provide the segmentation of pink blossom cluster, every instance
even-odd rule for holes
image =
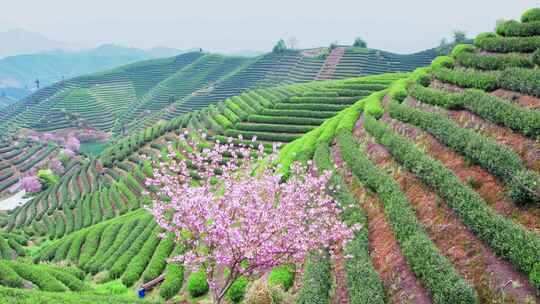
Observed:
[[[63,174],[65,169],[64,168],[61,162],[58,158],[54,158],[50,160],[49,167],[55,174],[59,175]]]
[[[181,136],[178,150],[170,144],[168,156],[155,166],[154,178],[146,181],[147,185],[158,186],[152,210],[160,226],[176,236],[176,241],[186,246],[187,252],[171,260],[193,268],[201,267],[206,270],[208,282],[213,293],[215,303],[220,303],[231,283],[240,275],[250,276],[260,274],[276,266],[288,263],[302,263],[311,251],[326,248],[339,259],[338,251],[350,241],[358,227],[349,227],[339,219],[342,211],[327,192],[327,184],[332,172],[317,175],[312,167],[293,164],[290,177],[286,181],[271,164],[277,159],[277,146],[271,156],[266,156],[262,145],[255,149],[246,146],[234,147],[231,138],[227,144],[218,143],[211,147],[201,147],[186,137]],[[196,183],[191,178],[194,170],[200,178]],[[224,269],[229,269],[230,275],[222,281]]]
[[[36,193],[41,191],[42,187],[42,185],[40,179],[35,175],[30,175],[22,178],[20,182],[21,188],[27,192],[32,193]]]
[[[67,139],[65,144],[66,150],[70,150],[74,152],[75,153],[79,151],[80,145],[80,141],[72,134],[70,134]]]

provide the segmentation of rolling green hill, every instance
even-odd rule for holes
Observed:
[[[46,87],[64,79],[68,79],[74,77],[103,70],[110,69],[114,67],[152,58],[168,57],[180,54],[182,51],[173,49],[159,48],[148,50],[144,50],[113,45],[103,45],[93,49],[74,52],[52,51],[21,55],[11,56],[0,59],[0,91],[4,92],[7,96],[13,99],[19,100],[25,97],[35,90],[36,86],[36,79],[40,80],[40,87]]]
[[[285,173],[292,161],[313,161],[319,170],[332,170],[331,193],[341,206],[350,208],[342,216],[347,223],[363,226],[342,252],[351,258],[338,262],[316,252],[301,266],[305,270],[286,294],[294,303],[538,303],[540,292],[540,86],[540,8],[526,12],[521,21],[507,21],[499,24],[495,33],[480,34],[473,45],[457,45],[449,56],[438,57],[427,67],[402,69],[414,72],[375,74],[383,68],[374,64],[372,74],[363,61],[390,55],[370,50],[337,48],[325,58],[295,51],[250,58],[191,53],[168,59],[148,61],[69,81],[25,102],[27,107],[11,107],[3,113],[9,131],[0,147],[0,186],[6,187],[33,162],[43,161],[61,146],[18,139],[14,132],[23,127],[53,131],[68,128],[99,128],[115,136],[106,149],[95,157],[74,156],[57,184],[50,186],[24,205],[0,216],[0,297],[50,297],[50,301],[73,301],[74,292],[80,292],[81,301],[99,301],[101,296],[113,297],[112,288],[121,290],[109,301],[127,301],[141,285],[156,279],[160,282],[148,295],[148,300],[158,302],[191,300],[185,286],[192,280],[188,269],[165,260],[182,253],[183,247],[175,244],[173,235],[164,234],[145,207],[151,204],[149,193],[155,190],[144,181],[154,174],[151,161],[169,153],[180,153],[186,146],[178,135],[185,134],[205,146],[229,140],[234,144],[263,144],[268,150],[275,142],[283,144],[279,160]],[[65,117],[53,121],[52,109]],[[20,289],[25,284],[35,286],[31,292]],[[56,121],[61,122],[52,129],[41,129]],[[275,269],[269,274],[282,273],[284,269]],[[43,282],[43,273],[53,279]],[[371,76],[348,77],[365,73]]]
[[[537,79],[537,45],[540,26],[537,9],[524,13],[523,22],[509,21],[498,26],[497,33],[480,34],[473,45],[458,45],[449,57],[438,57],[429,68],[416,70],[409,78],[397,82],[384,94],[376,96],[385,110],[384,115],[372,115],[365,106],[364,114],[354,116],[355,123],[334,131],[336,135],[332,140],[307,141],[302,138],[285,147],[282,160],[287,163],[291,155],[307,155],[327,169],[337,165],[336,174],[340,185],[349,191],[349,199],[358,203],[364,216],[361,223],[368,227],[356,252],[365,262],[372,264],[380,283],[374,285],[373,276],[358,280],[352,285],[372,290],[359,292],[349,289],[350,300],[365,294],[384,296],[391,302],[407,300],[416,302],[433,300],[438,303],[534,303],[539,301],[540,279],[540,168],[538,163],[540,114],[537,109],[540,104]],[[330,280],[327,273],[315,272],[304,280]],[[327,133],[333,127],[329,124],[311,132]],[[346,276],[351,279],[358,269],[346,267]],[[327,265],[322,261],[307,267],[324,269]],[[309,289],[305,293],[316,295],[322,291]],[[381,282],[385,289],[384,295],[379,288]]]
[[[398,55],[377,50],[340,47],[330,52],[325,59],[323,49],[307,51],[288,51],[282,54],[267,54],[254,58],[234,57],[208,54],[190,53],[167,59],[142,62],[93,75],[83,76],[59,82],[38,91],[19,103],[1,111],[0,115],[2,128],[15,130],[21,127],[29,128],[39,131],[51,131],[80,126],[110,132],[113,137],[149,126],[161,120],[169,120],[181,114],[202,108],[209,104],[217,102],[238,94],[248,89],[315,80],[335,79],[392,72],[407,71],[428,64],[435,56],[434,50],[411,55]],[[80,97],[85,106],[77,111],[69,106]],[[108,113],[98,120],[91,119],[104,112]],[[58,110],[65,114],[59,115]],[[78,119],[71,119],[74,115]]]
[[[184,130],[193,130],[196,137],[200,130],[209,134],[208,143],[228,137],[242,135],[247,139],[257,135],[258,142],[268,146],[273,142],[289,142],[322,124],[325,118],[333,116],[353,104],[373,92],[387,88],[393,81],[404,78],[406,74],[388,74],[384,75],[333,81],[321,81],[252,90],[196,112],[190,112],[172,120],[132,134],[109,148],[95,160],[81,160],[72,164],[57,185],[43,192],[26,205],[11,212],[4,221],[7,238],[16,238],[21,233],[21,243],[26,244],[28,238],[42,241],[43,245],[29,253],[27,249],[16,251],[9,243],[0,250],[8,259],[30,257],[35,262],[67,263],[76,266],[93,275],[105,275],[107,280],[119,280],[128,287],[137,286],[163,275],[165,280],[152,297],[170,298],[181,289],[183,282],[176,276],[184,269],[176,265],[167,265],[163,260],[178,251],[170,238],[161,239],[156,236],[160,231],[151,216],[142,207],[150,202],[142,194],[145,189],[144,179],[152,174],[148,158],[156,158],[170,141],[180,148],[182,144],[178,139],[178,134]],[[317,111],[317,107],[331,105],[324,111]]]

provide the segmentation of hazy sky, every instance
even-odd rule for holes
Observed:
[[[227,52],[242,50],[268,51],[279,38],[297,37],[301,48],[329,45],[333,41],[350,44],[357,35],[363,37],[371,47],[403,53],[417,51],[437,45],[442,37],[447,36],[455,29],[463,29],[472,36],[484,31],[492,31],[497,19],[517,19],[525,9],[539,5],[540,1],[524,0],[330,0],[323,1],[311,0],[220,0],[53,0],[2,0],[0,19],[0,31],[21,28],[42,33],[55,40],[80,43],[91,46],[103,43],[113,43],[144,48],[163,46],[182,48],[201,47],[206,50]]]

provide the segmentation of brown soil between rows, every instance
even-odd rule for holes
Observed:
[[[348,293],[347,274],[346,276],[345,260],[342,258],[338,259],[332,259],[333,273],[336,285],[333,294],[332,293],[330,304],[349,304],[350,302]]]
[[[386,115],[381,119],[392,127],[394,131],[421,146],[429,156],[441,162],[450,170],[465,184],[470,186],[474,190],[495,210],[506,217],[511,219],[540,235],[540,207],[535,205],[523,206],[517,206],[508,196],[502,183],[492,175],[481,167],[473,164],[457,153],[447,147],[426,131],[408,124],[393,119]]]
[[[446,116],[454,122],[460,127],[470,129],[482,135],[492,139],[512,150],[520,157],[526,167],[535,171],[540,172],[540,142],[517,133],[513,132],[509,129],[492,123],[487,121],[475,114],[467,110],[446,110],[438,107],[423,103],[415,99],[408,97],[404,103],[410,106],[424,111],[436,113]]]
[[[444,256],[450,260],[456,269],[476,290],[482,303],[526,303],[531,299],[536,299],[536,291],[530,284],[524,274],[515,271],[510,263],[499,258],[460,221],[458,217],[442,198],[437,195],[426,185],[414,175],[400,166],[385,148],[370,138],[367,142],[367,149],[370,159],[387,172],[391,172],[394,178],[411,203],[419,220],[425,228],[430,238],[436,245]],[[398,123],[385,115],[382,120],[387,122],[392,128],[403,136],[422,133],[412,128],[405,129]],[[425,152],[433,157],[432,152]],[[430,150],[428,143],[426,148]]]
[[[498,89],[492,93],[493,95],[504,99],[521,106],[533,110],[540,110],[540,98],[504,89]]]
[[[493,94],[492,95],[503,99],[509,102],[522,107],[533,110],[540,110],[540,98],[525,94],[505,89],[500,88],[490,93]],[[436,89],[442,90],[450,92],[459,93],[463,92],[465,89],[453,84],[445,83],[436,79],[431,82],[430,87]]]
[[[354,187],[353,192],[356,198],[360,203],[365,212],[368,219],[368,237],[373,266],[379,275],[383,284],[389,303],[416,303],[421,304],[428,303],[432,303],[429,294],[413,274],[405,258],[402,253],[395,237],[392,229],[385,216],[382,204],[376,196],[366,190],[363,186]],[[355,179],[342,161],[338,148],[334,145],[333,150],[334,162],[339,168],[344,178],[349,185],[354,184]]]

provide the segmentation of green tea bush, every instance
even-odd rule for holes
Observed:
[[[2,236],[0,236],[0,257],[4,259],[8,259],[8,260],[12,259],[12,251],[9,245],[8,244],[7,239]]]
[[[485,51],[501,53],[511,53],[515,52],[530,53],[534,52],[536,49],[540,48],[540,36],[522,37],[509,37],[489,36],[485,35],[481,36],[479,35],[475,40],[475,45],[481,49]]]
[[[129,262],[130,256],[131,258],[135,252],[129,249],[134,246],[140,250],[140,247],[143,241],[142,236],[148,237],[147,230],[153,219],[148,217],[140,220],[135,227],[129,234],[127,238],[121,240],[120,245],[106,260],[101,269],[103,270],[107,269],[109,270],[108,277],[111,279],[116,279],[122,274]],[[116,239],[115,242],[117,244]]]
[[[452,57],[448,56],[440,56],[438,57],[437,57],[432,61],[431,66],[434,68],[446,68],[450,69],[454,67],[454,60]]]
[[[244,131],[232,129],[228,129],[225,133],[226,136],[234,137],[237,138],[241,135],[245,139],[250,139],[256,136],[258,140],[270,141],[289,142],[298,138],[303,134],[298,134],[276,133],[266,132],[248,131]]]
[[[155,250],[161,240],[156,234],[161,230],[157,227],[153,232],[149,234],[141,249],[139,251],[136,243],[130,250],[137,255],[134,258],[130,260],[128,265],[122,277],[122,283],[130,288],[139,279],[151,260]],[[144,238],[143,234],[141,237]],[[125,254],[124,258],[127,256]]]
[[[345,105],[349,105],[357,101],[359,99],[355,96],[349,97],[318,97],[298,96],[294,96],[296,97],[291,97],[288,103],[293,104],[306,104],[304,103],[313,104],[326,104]]]
[[[108,194],[109,192],[110,198],[110,202],[113,203],[118,210],[120,215],[122,215],[128,212],[129,210],[128,206],[122,199],[120,195],[119,187],[119,183],[114,183],[109,189]]]
[[[501,145],[494,140],[485,137],[472,130],[461,128],[449,119],[438,114],[426,112],[406,106],[392,103],[389,107],[389,112],[392,117],[401,121],[418,126],[431,134],[440,141],[450,148],[466,157],[492,174],[507,182],[509,186],[514,187],[515,183],[514,177],[526,170],[518,155],[505,146]],[[529,198],[525,201],[517,201],[517,203],[529,203],[531,198],[526,185],[538,183],[539,177],[533,178],[530,182],[524,183],[520,186],[521,191],[523,195],[518,197]],[[513,192],[517,191],[512,188]]]
[[[66,259],[67,255],[73,241],[74,237],[73,235],[70,236],[65,238],[61,240],[60,239],[61,245],[57,248],[53,261],[56,262],[62,261]]]
[[[142,277],[145,283],[150,281],[162,274],[167,265],[167,259],[171,253],[174,248],[174,241],[172,236],[168,235],[167,237],[160,242],[153,255]]]
[[[461,109],[463,106],[463,99],[460,94],[450,93],[435,89],[428,88],[414,83],[410,83],[407,87],[407,91],[410,96],[420,101],[425,103],[442,107],[449,109]]]
[[[63,213],[65,217],[65,230],[64,235],[67,235],[73,232],[74,230],[74,217],[73,210],[69,208],[65,208],[63,211]]]
[[[314,126],[295,125],[273,124],[266,124],[256,123],[257,124],[252,123],[242,122],[235,125],[235,129],[245,131],[261,131],[274,132],[297,133],[306,133],[314,129]]]
[[[278,103],[274,108],[276,110],[300,110],[323,111],[330,111],[337,112],[343,110],[349,106],[346,104],[317,104],[313,103],[303,104],[281,103]]]
[[[187,289],[189,293],[192,297],[199,297],[204,295],[209,291],[209,287],[207,282],[206,275],[203,271],[196,271],[198,272],[193,272],[189,275],[187,285]]]
[[[65,225],[64,218],[60,213],[56,213],[55,216],[55,233],[50,235],[51,239],[55,237],[57,238],[61,238],[65,233],[65,229],[66,229]]]
[[[347,260],[345,264],[346,268],[348,292],[350,300],[352,304],[383,304],[385,297],[383,285],[378,274],[374,268],[371,261],[369,242],[368,235],[368,230],[364,228],[356,232],[354,239],[348,245],[345,252],[353,257]],[[329,260],[324,258],[319,264],[319,266],[313,265],[314,269],[310,270],[310,263],[304,275],[304,286],[301,291],[300,296],[304,304],[312,303],[316,304],[329,302],[330,282],[332,281],[326,277],[331,275],[331,266]],[[366,228],[368,224],[367,217],[352,194],[339,174],[334,174],[330,180],[330,184],[333,188],[338,190],[332,192],[332,196],[344,208],[343,219],[348,225],[359,224]],[[315,163],[319,170],[334,170],[332,161],[330,148],[327,143],[320,143],[313,157]],[[314,279],[307,282],[311,277],[305,277],[313,271],[319,279]],[[348,206],[356,206],[352,208]]]
[[[85,239],[84,246],[81,250],[78,261],[78,266],[85,270],[86,265],[91,259],[97,251],[100,244],[100,240],[103,233],[106,228],[111,227],[110,229],[115,229],[116,225],[111,225],[106,227],[104,224],[100,226],[91,228],[88,232]]]
[[[532,22],[536,21],[540,21],[540,9],[538,8],[531,8],[524,12],[521,17],[521,21],[524,23]]]
[[[251,115],[247,118],[247,122],[260,123],[268,123],[270,124],[278,122],[284,124],[308,125],[318,126],[326,120],[319,118],[300,117],[286,116],[273,116],[255,115]]]
[[[383,145],[387,148],[394,158],[437,192],[456,213],[463,223],[469,227],[478,237],[486,242],[497,255],[505,258],[512,263],[515,268],[529,275],[529,280],[534,284],[536,267],[540,261],[540,237],[534,233],[506,218],[489,207],[483,199],[473,190],[466,186],[448,169],[441,163],[427,156],[412,143],[396,134],[383,124],[374,120],[366,120],[365,128],[371,134]]]
[[[180,265],[176,264],[170,264],[167,266],[165,278],[163,282],[160,286],[159,293],[161,297],[165,299],[169,299],[173,297],[181,290],[184,280],[184,267]]]
[[[46,291],[57,292],[62,292],[66,291],[66,287],[59,281],[54,277],[50,275],[43,269],[38,266],[27,264],[15,262],[10,262],[8,265],[14,270],[18,273],[18,275],[27,280],[38,286],[39,286],[40,290]]]
[[[512,53],[504,55],[482,55],[477,53],[469,52],[463,52],[455,57],[457,62],[462,66],[468,68],[472,68],[482,70],[502,70],[506,68],[513,67],[532,68],[534,65],[532,61],[527,57]]]
[[[88,194],[82,204],[83,205],[82,212],[83,217],[82,220],[82,226],[85,227],[92,225],[92,215],[93,211],[92,210],[92,197]]]
[[[80,291],[89,290],[88,286],[83,283],[80,279],[73,275],[68,272],[65,272],[60,269],[55,269],[51,267],[42,266],[43,269],[37,271],[45,271],[60,282],[67,287],[72,291]]]
[[[402,251],[413,271],[430,293],[435,303],[479,303],[476,293],[459,274],[448,260],[439,253],[438,249],[429,238],[423,227],[418,221],[409,201],[393,178],[384,173],[368,159],[364,153],[357,153],[361,150],[353,136],[347,132],[339,132],[338,137],[340,151],[345,162],[357,178],[367,187],[377,192],[384,206],[385,214],[389,221]],[[365,123],[366,128],[379,122],[370,117],[366,117]]]
[[[258,114],[264,115],[277,116],[301,117],[314,118],[322,118],[324,119],[329,118],[335,115],[335,112],[321,111],[298,110],[287,110],[269,109],[265,109]]]
[[[510,90],[539,97],[540,97],[540,74],[539,70],[535,69],[509,68],[502,71],[498,80],[500,87]]]
[[[124,242],[140,224],[140,220],[139,219],[122,224],[118,232],[113,235],[109,235],[111,241],[105,239],[106,236],[105,233],[113,233],[108,227],[104,232],[101,243],[95,256],[92,260],[87,267],[89,271],[93,274],[97,273],[101,270],[110,268],[109,264],[107,268],[105,264],[109,261],[109,260],[122,245]],[[115,262],[113,260],[111,263]]]
[[[1,260],[0,261],[0,285],[2,285],[15,288],[22,288],[23,286],[23,279],[11,268],[9,264]]]
[[[513,130],[532,137],[540,136],[540,112],[530,110],[508,102],[497,97],[479,90],[467,90],[463,95],[463,100],[466,107],[468,109],[487,120],[497,124],[503,125]]]
[[[451,93],[429,88],[425,88],[419,85],[412,84],[408,86],[408,90],[411,96],[420,101],[425,103],[442,107],[449,109],[467,109],[481,117],[493,123],[503,125],[511,129],[532,137],[537,136],[540,132],[540,114],[510,103],[492,95],[476,89],[466,90],[463,94]]]
[[[11,236],[7,238],[8,244],[11,249],[13,249],[18,257],[21,257],[26,255],[26,248],[24,247],[12,237]]]
[[[83,244],[85,243],[86,237],[89,232],[87,229],[86,231],[82,231],[76,234],[73,238],[73,242],[72,242],[66,258],[68,260],[74,262],[79,260],[79,258]]]
[[[452,49],[451,56],[455,59],[464,53],[473,53],[475,50],[474,46],[473,46],[469,44],[460,44],[456,46]]]
[[[244,298],[246,291],[247,286],[249,282],[247,278],[242,276],[241,276],[234,281],[227,292],[227,298],[233,303],[241,303]]]
[[[533,54],[532,58],[532,62],[536,65],[539,66],[540,64],[540,49],[537,49]]]
[[[269,284],[281,286],[284,290],[288,290],[292,285],[294,283],[295,271],[293,267],[289,265],[282,265],[272,270],[268,278]]]
[[[366,103],[364,109],[364,113],[367,115],[377,118],[377,119],[383,116],[384,112],[384,110],[379,101],[375,102]]]
[[[310,255],[303,276],[303,284],[298,297],[297,304],[329,304],[332,278],[332,270],[328,254],[323,255],[314,253]]]
[[[540,35],[540,22],[536,21],[527,23],[520,23],[514,20],[509,20],[498,25],[496,29],[497,34],[502,36],[509,37],[518,37],[535,36]]]
[[[470,69],[457,69],[439,68],[435,68],[431,71],[435,77],[441,81],[448,83],[454,84],[464,88],[475,88],[487,91],[492,91],[498,88],[498,78],[499,74],[495,72],[481,72]]]

